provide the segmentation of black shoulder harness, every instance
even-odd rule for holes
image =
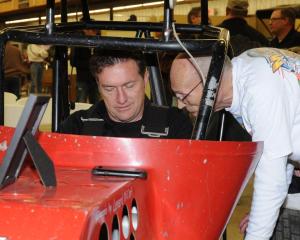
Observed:
[[[169,134],[168,118],[169,108],[162,106],[158,106],[150,103],[146,103],[142,120],[142,123],[139,136],[135,136],[138,137],[162,138],[166,138]],[[112,128],[111,124],[107,123],[105,106],[103,102],[100,102],[90,109],[88,111],[84,116],[81,116],[81,121],[83,125],[81,134],[91,135],[98,136],[112,136]]]
[[[165,106],[160,106],[152,104],[149,104],[145,109],[141,129],[141,134],[144,135],[155,138],[160,138],[167,137],[169,134],[168,118],[169,108]]]

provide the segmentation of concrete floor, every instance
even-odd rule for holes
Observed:
[[[227,240],[243,240],[243,236],[239,231],[239,226],[240,222],[244,217],[250,210],[252,196],[253,186],[253,180],[250,180],[243,193],[235,209],[227,226],[227,231],[226,229],[227,235]]]

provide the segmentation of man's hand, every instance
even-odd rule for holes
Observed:
[[[249,220],[249,214],[247,214],[242,220],[239,226],[240,232],[240,233],[245,234],[245,232],[247,228]]]

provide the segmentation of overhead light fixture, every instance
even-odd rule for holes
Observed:
[[[142,4],[134,4],[136,5],[132,5],[117,7],[113,7],[113,10],[122,10],[134,8],[142,7],[144,5]]]
[[[163,5],[164,3],[164,1],[159,1],[155,2],[152,2],[140,4],[130,5],[118,7],[114,7],[113,10],[117,11],[119,10],[123,10],[135,8],[146,7],[152,6]],[[13,24],[29,22],[32,22],[39,21],[39,18],[37,17],[33,18],[21,19],[17,20],[5,21],[5,23],[6,25]],[[111,10],[108,8],[103,8],[105,9],[90,10],[89,13],[92,14],[108,12]],[[75,16],[82,15],[82,13],[80,12],[74,12],[66,14],[69,16]],[[41,19],[42,20],[46,20],[46,16],[42,16]],[[58,18],[62,17],[60,16],[62,15],[56,15],[53,17]],[[183,2],[186,0],[176,0],[176,2]]]
[[[6,25],[13,24],[29,22],[32,22],[39,21],[39,16],[34,18],[21,19],[17,20],[5,21],[5,23]],[[90,14],[94,14],[99,13],[108,12],[111,10],[108,8],[104,8],[106,9],[101,9],[93,10],[89,11]],[[74,12],[66,14],[71,17],[74,16],[82,15],[82,13],[81,12],[75,13],[77,12]],[[61,15],[56,15],[54,16],[57,20],[57,18],[61,18]],[[40,19],[42,20],[46,20],[46,16],[42,16]]]
[[[123,10],[135,8],[146,7],[152,6],[163,5],[164,3],[164,1],[155,1],[157,2],[152,2],[140,4],[130,5],[125,6],[115,7],[112,9],[117,11],[119,10]],[[176,0],[176,2],[183,2],[186,0]]]
[[[37,21],[40,19],[37,17],[35,18],[30,18],[17,20],[7,21],[5,21],[5,24],[12,24],[21,23],[28,22]]]
[[[105,12],[109,12],[111,10],[108,8],[104,8],[106,9],[91,10],[89,12],[90,14],[101,13]]]
[[[160,5],[164,3],[164,1],[159,1],[157,2],[153,2],[141,4],[145,7],[148,6],[151,6]]]

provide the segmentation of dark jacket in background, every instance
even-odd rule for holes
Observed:
[[[90,103],[94,104],[95,103],[99,100],[99,94],[98,87],[96,81],[90,71],[89,63],[92,55],[92,49],[85,47],[76,47],[71,49],[70,62],[71,66],[76,68],[76,93],[77,97],[76,101],[79,102],[84,102],[88,99]]]
[[[71,66],[76,67],[76,70],[82,70],[80,71],[90,72],[89,67],[89,61],[91,57],[91,50],[90,48],[80,47],[75,47],[71,50],[71,54],[70,61]]]
[[[230,43],[233,49],[234,54],[232,55],[236,56],[240,55],[243,52],[249,49],[254,48],[261,47],[265,47],[269,46],[269,41],[265,38],[263,34],[262,34],[255,29],[248,25],[248,24],[246,20],[242,18],[237,17],[235,18],[231,18],[223,21],[218,27],[220,27],[228,29],[230,33]]]
[[[18,47],[13,45],[9,43],[7,43],[5,47],[4,65],[5,77],[6,78],[18,76],[19,77],[30,73],[29,65],[25,63],[23,58],[21,52]]]
[[[294,29],[292,29],[284,39],[280,42],[279,43],[278,38],[276,38],[272,39],[271,44],[272,47],[279,48],[289,48],[297,46],[300,46],[300,32],[298,32]]]

